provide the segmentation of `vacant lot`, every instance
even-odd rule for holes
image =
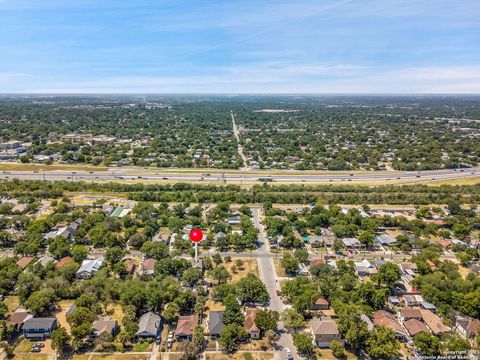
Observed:
[[[244,259],[232,258],[231,262],[224,262],[222,265],[229,271],[232,276],[230,282],[234,283],[245,277],[249,274],[253,274],[258,276],[258,268],[256,259]],[[240,265],[237,264],[237,260],[241,260],[242,264]],[[235,272],[231,269],[235,268],[236,270]]]

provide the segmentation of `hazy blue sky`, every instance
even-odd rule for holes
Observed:
[[[480,0],[299,0],[294,1],[240,0],[206,1],[184,0],[0,0],[0,92],[132,92],[185,93],[204,92],[222,93],[257,92],[306,93],[393,92],[480,92]]]

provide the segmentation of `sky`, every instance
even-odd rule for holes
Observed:
[[[202,0],[0,0],[0,93],[480,93],[480,0],[472,0]]]

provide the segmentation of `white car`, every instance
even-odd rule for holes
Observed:
[[[287,360],[293,360],[293,356],[292,353],[288,347],[285,347],[284,349],[286,356]]]

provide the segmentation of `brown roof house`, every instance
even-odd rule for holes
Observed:
[[[413,337],[417,334],[421,332],[424,332],[429,333],[429,331],[426,325],[422,322],[414,318],[412,318],[404,322],[404,326],[411,337]]]
[[[180,316],[178,320],[174,335],[176,339],[191,339],[195,328],[198,324],[198,316],[191,315],[189,316]]]
[[[145,260],[144,261],[142,265],[142,274],[147,275],[153,275],[155,271],[155,267],[156,261],[155,259],[150,258]]]
[[[406,340],[407,335],[405,331],[400,324],[393,315],[383,310],[379,310],[372,313],[373,322],[376,327],[381,326],[391,329],[395,334],[398,340],[402,341]]]
[[[33,258],[34,257],[23,257],[16,262],[16,263],[20,268],[24,269],[32,262]]]
[[[456,329],[459,334],[465,338],[473,338],[477,335],[480,328],[480,320],[464,315],[462,316],[458,316],[456,319]]]
[[[421,310],[422,318],[424,322],[431,331],[437,336],[442,335],[451,331],[450,327],[444,325],[442,321],[437,315],[432,312],[428,310]]]
[[[247,308],[246,310],[244,326],[251,339],[259,339],[260,337],[260,329],[256,326],[255,321],[256,316],[257,312],[257,308]]]
[[[23,309],[18,309],[18,310],[10,314],[7,318],[6,323],[8,326],[12,326],[15,332],[17,332],[21,330],[24,322],[32,318],[33,318],[33,316]]]
[[[329,303],[325,298],[321,297],[319,297],[312,306],[311,309],[312,310],[328,310],[329,308]]]
[[[420,310],[418,309],[402,309],[400,312],[400,316],[402,320],[403,321],[407,321],[411,319],[415,319],[421,321],[422,319],[422,315]]]
[[[312,319],[310,322],[310,329],[313,336],[315,344],[321,348],[328,348],[333,340],[337,340],[342,344],[344,344],[344,340],[342,339],[336,323],[331,317],[327,316],[321,318],[317,317]]]

